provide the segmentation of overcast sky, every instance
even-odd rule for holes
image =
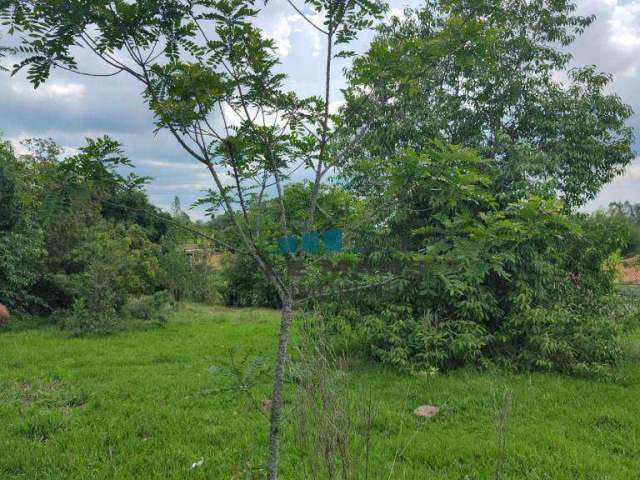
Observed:
[[[201,165],[188,158],[167,134],[154,134],[152,118],[142,101],[140,85],[124,75],[110,78],[92,78],[82,77],[58,70],[35,92],[22,73],[12,78],[0,73],[0,132],[16,144],[22,139],[34,137],[51,137],[70,152],[82,145],[85,137],[107,134],[123,143],[139,174],[155,177],[147,189],[154,204],[167,208],[176,194],[185,207],[196,200],[201,189],[210,187],[208,174]],[[601,70],[614,75],[613,89],[637,112],[629,122],[636,130],[635,150],[640,153],[640,0],[578,0],[579,14],[596,14],[596,22],[571,48],[575,65],[596,64]],[[289,85],[301,95],[320,94],[322,86],[321,63],[323,48],[319,34],[299,17],[284,0],[272,0],[260,14],[259,23],[266,33],[276,41],[284,70],[289,74]],[[625,173],[603,189],[598,198],[587,207],[593,209],[615,200],[640,201],[640,156]],[[391,1],[392,11],[398,13],[404,6],[419,7],[421,2]],[[87,70],[99,71],[101,66],[88,56],[81,64]],[[364,51],[371,36],[369,32],[361,36],[354,49]],[[345,85],[341,80],[334,85],[333,100],[336,106],[340,100],[339,89]],[[202,212],[188,211],[193,218],[202,218]],[[9,59],[5,59],[4,64],[14,63]]]

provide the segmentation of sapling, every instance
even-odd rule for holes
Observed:
[[[290,325],[301,291],[299,287],[305,276],[305,252],[286,252],[283,270],[276,268],[276,255],[280,255],[261,229],[261,206],[272,193],[280,203],[279,228],[282,236],[303,235],[314,230],[321,187],[327,175],[340,162],[330,144],[333,126],[330,106],[335,60],[352,55],[347,45],[384,10],[380,3],[368,0],[306,0],[303,7],[291,5],[324,39],[325,56],[317,75],[322,78],[321,95],[303,99],[286,88],[286,75],[277,72],[278,61],[273,40],[267,38],[255,23],[258,12],[255,0],[155,0],[132,2],[121,0],[82,0],[64,1],[6,0],[0,3],[0,18],[8,27],[8,33],[20,38],[12,53],[20,57],[11,73],[26,70],[27,78],[36,88],[49,79],[53,70],[59,69],[87,76],[104,77],[130,76],[142,84],[144,101],[154,116],[156,128],[170,133],[178,144],[210,174],[213,186],[206,196],[212,210],[223,210],[232,222],[239,241],[235,251],[251,256],[279,294],[282,308],[272,392],[268,463],[269,479],[278,479],[283,385]],[[292,172],[301,167],[307,169],[311,177],[305,221],[300,226],[291,221],[284,200],[284,188]],[[77,62],[80,50],[91,53],[105,64],[102,71],[84,71]]]

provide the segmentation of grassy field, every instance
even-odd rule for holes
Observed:
[[[207,390],[216,388],[221,380],[208,370],[225,359],[229,345],[271,357],[276,333],[277,313],[263,310],[242,310],[184,306],[172,318],[167,327],[100,338],[69,338],[54,328],[29,329],[0,333],[0,479],[204,479],[249,478],[263,458],[266,439],[266,418],[252,402],[234,393],[203,394]],[[640,334],[627,341],[628,359],[617,381],[584,380],[544,374],[523,375],[465,370],[418,379],[381,367],[355,361],[342,373],[353,397],[370,398],[369,479],[494,479],[499,459],[495,419],[506,392],[511,392],[512,400],[501,479],[640,479]],[[291,420],[284,431],[283,479],[304,479]],[[415,418],[412,410],[421,403],[441,406],[441,412],[432,419]],[[288,384],[287,403],[289,410],[296,397],[296,385]],[[257,399],[267,395],[270,386],[266,378],[256,393]],[[202,458],[201,466],[191,467]]]

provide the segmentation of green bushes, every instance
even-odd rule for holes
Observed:
[[[628,320],[611,317],[617,254],[628,240],[627,232],[613,217],[570,214],[544,185],[532,186],[528,194],[518,199],[500,195],[499,174],[495,165],[466,150],[440,146],[420,154],[408,151],[389,172],[385,201],[391,206],[379,222],[386,230],[382,235],[389,247],[361,257],[359,269],[376,278],[376,273],[391,270],[398,279],[385,287],[339,296],[317,306],[326,323],[347,324],[351,333],[356,331],[367,352],[376,359],[415,372],[500,362],[518,369],[552,370],[575,374],[598,373],[616,363],[620,355],[617,345],[618,326]]]
[[[169,293],[165,291],[159,291],[152,295],[148,295],[137,297],[130,297],[122,310],[125,317],[137,320],[148,321],[152,321],[163,326],[167,321],[167,313],[175,306],[175,302]]]
[[[555,371],[577,375],[588,375],[606,373],[611,366],[615,366],[621,359],[621,351],[617,341],[620,330],[620,326],[610,318],[604,308],[586,308],[570,309],[564,305],[550,308],[535,308],[508,318],[503,325],[501,335],[496,336],[496,349],[504,345],[505,350],[501,352],[503,358],[507,359],[519,368],[548,371]]]
[[[225,286],[223,295],[224,303],[229,306],[238,307],[246,307],[251,306],[271,308],[280,308],[281,303],[276,290],[259,268],[255,260],[248,255],[238,254],[226,258],[223,265],[222,274],[225,280]]]
[[[420,316],[414,316],[409,309],[395,306],[386,309],[377,314],[368,315],[363,320],[365,334],[370,350],[374,357],[381,361],[414,373],[425,372],[435,369],[469,364],[480,358],[483,350],[488,343],[488,333],[481,324],[464,320],[459,321],[439,322],[435,314],[428,312]]]
[[[44,237],[41,231],[34,228],[25,228],[11,232],[0,232],[0,272],[0,300],[11,308],[27,308],[31,306],[41,306],[42,302],[33,290],[38,281],[39,271],[43,267],[42,263],[45,252],[43,243]]]
[[[125,304],[118,310],[112,307],[108,307],[98,310],[90,308],[83,298],[76,299],[70,308],[60,312],[59,325],[65,330],[75,336],[90,334],[109,334],[121,329],[130,328],[134,326],[145,326],[149,325],[162,326],[166,324],[168,320],[167,314],[174,308],[174,301],[166,291],[159,291],[152,295],[134,296],[128,297]]]
[[[178,245],[169,241],[162,244],[163,252],[159,258],[161,271],[159,281],[161,288],[166,289],[176,301],[188,301],[212,305],[221,303],[224,287],[224,282],[222,274],[204,262],[200,263],[191,263],[184,252],[180,251]]]
[[[59,312],[59,318],[58,325],[65,330],[76,336],[88,334],[105,334],[114,332],[122,323],[115,308],[106,308],[98,311],[90,309],[82,298],[75,300],[69,309]]]
[[[220,279],[207,265],[191,265],[179,246],[192,240],[178,225],[191,222],[183,215],[176,220],[152,206],[141,187],[145,180],[131,174],[124,178],[119,172],[129,164],[117,142],[105,137],[87,142],[75,156],[62,157],[59,148],[50,140],[27,140],[28,155],[17,155],[8,144],[0,142],[0,300],[14,312],[46,317],[74,334],[107,332],[141,323],[162,323],[166,317],[158,299],[167,294],[156,293],[166,289],[175,299],[212,303],[220,300]]]

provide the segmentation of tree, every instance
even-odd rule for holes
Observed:
[[[282,391],[289,330],[300,279],[305,275],[300,265],[309,259],[303,252],[287,253],[284,272],[274,269],[278,250],[260,235],[260,215],[250,216],[247,205],[250,199],[260,205],[273,189],[280,203],[279,222],[282,236],[311,232],[316,226],[317,200],[324,177],[338,161],[330,144],[332,122],[329,107],[334,60],[352,54],[344,47],[383,10],[374,0],[307,0],[304,4],[323,19],[321,24],[315,23],[300,10],[296,9],[324,37],[326,49],[323,76],[323,96],[301,99],[284,88],[285,76],[275,71],[277,63],[273,41],[266,39],[253,22],[257,13],[254,0],[152,0],[134,3],[123,0],[55,0],[47,3],[30,0],[6,0],[0,4],[0,16],[9,26],[9,34],[19,33],[22,39],[16,52],[25,55],[12,71],[27,70],[27,78],[37,87],[48,79],[52,69],[59,68],[89,75],[130,75],[143,85],[145,102],[154,114],[157,128],[169,131],[184,150],[208,170],[214,185],[207,196],[212,208],[224,210],[233,222],[241,242],[240,248],[252,256],[277,291],[283,305],[274,376],[271,416],[268,469],[270,480],[278,477],[279,445],[282,408]],[[304,166],[314,174],[307,202],[308,213],[302,231],[292,231],[283,199],[283,186],[292,171]],[[77,44],[99,57],[109,69],[107,73],[81,72],[75,58]]]
[[[565,210],[553,191],[526,193],[516,200],[505,202],[500,190],[497,161],[480,157],[476,151],[438,144],[420,152],[408,150],[389,160],[384,195],[364,198],[375,206],[378,220],[360,246],[373,245],[376,255],[370,255],[371,270],[394,270],[399,278],[391,288],[373,292],[366,290],[348,296],[337,294],[316,306],[330,329],[352,339],[354,334],[374,358],[414,373],[497,362],[512,368],[559,371],[578,375],[602,373],[620,359],[615,330],[625,315],[610,307],[613,294],[617,253],[628,241],[628,228],[615,217],[576,215]]]
[[[489,0],[430,0],[423,9],[406,11],[406,20],[395,19],[381,27],[367,54],[357,59],[349,73],[341,136],[346,145],[341,148],[352,169],[348,176],[354,185],[383,186],[388,160],[405,148],[424,149],[434,138],[450,144],[477,149],[484,156],[500,162],[503,192],[512,192],[528,183],[552,181],[569,207],[578,206],[593,198],[602,186],[622,171],[632,158],[632,130],[624,124],[631,114],[631,108],[616,95],[607,93],[612,77],[591,66],[568,68],[571,57],[564,49],[593,22],[594,17],[576,15],[572,0],[509,1]]]
[[[182,211],[180,199],[178,196],[175,196],[171,206],[171,212],[173,216],[173,217],[178,218],[183,216],[184,212]]]
[[[21,142],[28,152],[18,156],[8,143],[0,142],[0,248],[0,296],[13,308],[31,313],[47,314],[56,309],[69,307],[73,295],[65,286],[65,277],[83,270],[83,265],[74,258],[73,252],[87,236],[87,231],[106,220],[113,230],[117,224],[133,225],[139,220],[146,232],[149,220],[130,215],[129,204],[116,202],[136,199],[139,206],[149,205],[146,196],[140,188],[145,179],[132,174],[126,177],[117,172],[121,167],[129,165],[117,142],[105,137],[87,141],[75,156],[61,157],[61,150],[51,139],[32,139]]]

